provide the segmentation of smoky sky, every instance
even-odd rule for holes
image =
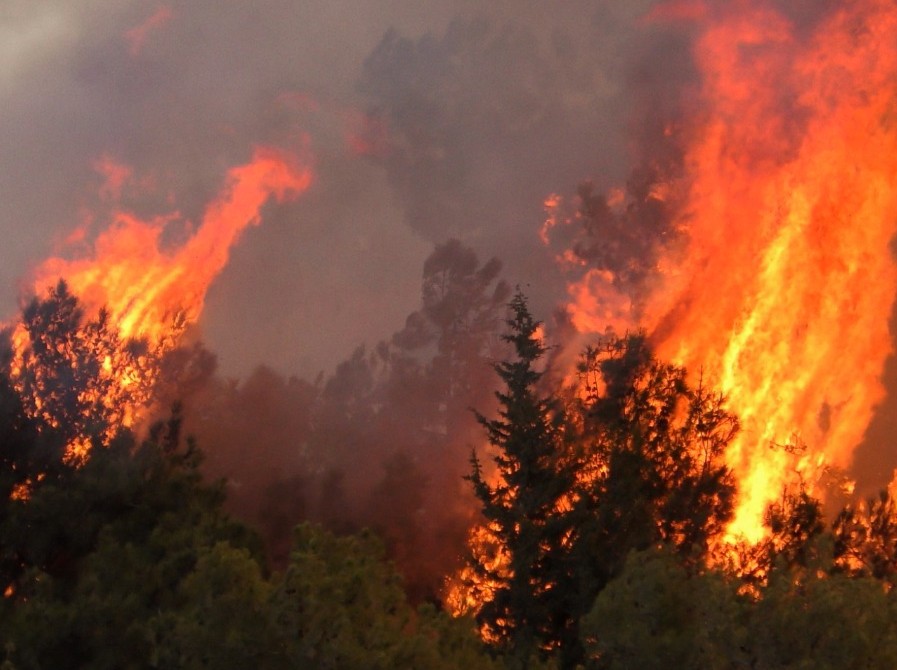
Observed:
[[[254,3],[53,1],[37,3],[9,0],[0,9],[0,159],[2,312],[13,314],[27,270],[48,255],[64,249],[63,240],[93,212],[92,234],[105,224],[96,205],[103,181],[96,166],[104,157],[131,168],[135,187],[123,194],[122,205],[146,217],[178,210],[185,220],[197,221],[230,167],[248,159],[255,144],[270,144],[314,155],[316,181],[298,202],[265,208],[263,225],[247,232],[208,295],[201,333],[226,374],[242,375],[262,361],[286,373],[312,375],[331,368],[360,342],[373,342],[395,331],[419,302],[421,265],[436,243],[456,237],[485,257],[500,256],[509,282],[529,286],[543,314],[563,298],[563,283],[537,236],[544,198],[552,192],[571,193],[585,179],[603,188],[623,180],[639,157],[646,115],[631,112],[650,87],[688,77],[686,46],[670,43],[658,59],[663,40],[638,21],[652,3],[570,2],[555,8],[540,2],[495,2],[382,0],[362,3],[268,0]]]
[[[249,159],[256,144],[268,144],[313,157],[315,182],[296,202],[265,207],[262,225],[247,231],[209,291],[198,333],[217,358],[219,374],[244,378],[260,364],[309,379],[331,372],[359,346],[388,339],[420,305],[422,264],[437,245],[456,238],[484,259],[499,258],[505,282],[524,288],[538,317],[546,319],[566,300],[565,279],[539,237],[545,198],[556,193],[575,204],[577,193],[595,194],[596,213],[609,187],[648,192],[652,178],[677,178],[679,147],[666,136],[679,115],[695,115],[697,78],[691,56],[692,23],[646,21],[654,0],[547,3],[534,0],[372,0],[368,2],[267,0],[245,3],[211,1],[5,0],[0,6],[0,283],[0,321],[11,318],[21,303],[29,269],[52,253],[70,253],[63,242],[76,227],[87,225],[88,239],[104,228],[102,161],[130,167],[133,176],[120,204],[146,218],[178,211],[185,222],[196,221],[221,187],[226,170]],[[586,217],[594,232],[574,249],[589,265],[606,258],[626,263],[639,282],[651,263],[649,251],[665,233],[663,212],[635,208],[633,218]],[[890,440],[893,397],[883,406],[856,460],[875,485],[890,478],[880,445]],[[800,29],[810,30],[837,2],[771,2]],[[608,236],[624,247],[609,255]],[[708,2],[711,13],[726,4]]]

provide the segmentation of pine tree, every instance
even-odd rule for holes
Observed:
[[[496,454],[496,473],[487,477],[475,454],[471,480],[487,523],[475,531],[468,601],[474,602],[483,635],[525,666],[534,653],[553,657],[564,668],[575,668],[586,659],[578,627],[602,590],[620,573],[630,552],[666,546],[689,568],[697,567],[731,516],[734,494],[732,474],[722,461],[724,450],[738,430],[738,421],[724,408],[724,398],[701,384],[690,385],[685,369],[656,360],[642,335],[608,336],[597,346],[586,349],[581,368],[581,385],[562,407],[558,396],[545,391],[539,364],[547,349],[539,336],[540,324],[531,317],[524,297],[518,293],[510,304],[509,333],[503,338],[513,346],[515,357],[494,366],[505,388],[497,394],[500,408],[497,419],[478,417]]]
[[[547,351],[538,333],[541,324],[533,319],[524,296],[518,291],[510,303],[509,333],[502,338],[513,346],[516,356],[514,360],[499,362],[494,367],[505,387],[496,394],[500,404],[498,419],[490,419],[478,414],[490,443],[497,451],[495,485],[488,482],[475,452],[472,457],[472,473],[469,477],[487,522],[486,528],[506,560],[493,562],[475,556],[472,561],[477,578],[493,585],[491,600],[483,604],[477,618],[485,632],[513,657],[525,664],[535,652],[558,646],[569,623],[563,585],[564,545],[571,532],[567,497],[573,486],[573,469],[565,447],[564,414],[554,399],[539,395],[538,386],[543,374],[535,366]]]

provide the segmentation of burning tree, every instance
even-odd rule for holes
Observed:
[[[630,552],[666,545],[688,565],[697,565],[709,550],[712,539],[722,533],[732,513],[735,489],[731,474],[721,458],[737,431],[737,419],[724,409],[724,398],[701,385],[690,386],[684,368],[660,362],[652,355],[642,336],[610,337],[600,347],[587,349],[582,361],[580,394],[563,405],[557,396],[542,396],[537,389],[544,374],[535,368],[547,348],[539,337],[540,324],[533,319],[520,293],[511,302],[510,332],[504,338],[515,346],[516,359],[495,365],[506,389],[499,393],[499,419],[481,418],[491,444],[498,450],[494,480],[488,481],[475,454],[471,479],[487,523],[473,534],[471,569],[465,576],[471,598],[484,600],[473,605],[485,637],[524,663],[536,650],[546,654],[559,649],[562,667],[573,667],[583,659],[578,622],[591,608],[596,597],[622,569]]]
[[[287,152],[257,146],[250,161],[229,170],[219,195],[209,203],[198,226],[183,221],[177,212],[145,221],[116,202],[109,228],[99,234],[71,258],[55,257],[47,259],[32,273],[35,295],[11,331],[11,379],[28,413],[44,427],[66,432],[65,458],[69,462],[83,462],[91,447],[89,434],[107,443],[120,427],[135,427],[144,416],[162,371],[162,358],[177,348],[187,329],[201,316],[207,288],[226,263],[232,246],[248,226],[259,224],[261,208],[271,199],[281,202],[298,196],[312,181],[311,171]],[[178,223],[193,231],[179,246],[164,242]]]
[[[158,352],[152,352],[145,341],[123,338],[118,328],[110,321],[108,312],[102,308],[94,318],[86,318],[83,308],[64,280],[60,279],[44,298],[34,297],[23,311],[21,322],[13,335],[15,353],[11,365],[11,378],[27,412],[42,430],[51,429],[61,436],[65,447],[64,460],[71,462],[84,462],[92,439],[110,440],[120,427],[131,425],[137,411],[148,403],[157,372]]]
[[[0,591],[0,644],[3,667],[250,667],[277,670],[295,667],[412,667],[498,670],[501,661],[491,658],[475,636],[471,622],[452,619],[431,607],[418,610],[407,600],[398,572],[384,558],[383,546],[371,533],[339,539],[318,528],[301,526],[283,575],[268,572],[257,536],[224,512],[225,483],[206,484],[199,470],[201,455],[193,439],[182,440],[182,417],[177,410],[167,422],[155,424],[140,441],[117,414],[121,378],[107,370],[104,344],[127,345],[103,320],[85,319],[78,299],[61,283],[44,299],[36,299],[25,311],[23,321],[28,338],[20,357],[0,356]],[[82,461],[63,461],[65,446],[80,438],[95,446]]]
[[[724,461],[724,450],[737,433],[738,419],[725,408],[723,396],[706,388],[701,381],[692,387],[684,368],[656,360],[641,334],[623,338],[610,338],[601,348],[588,348],[581,363],[584,397],[576,408],[581,420],[584,445],[584,473],[581,498],[587,509],[587,521],[597,522],[597,531],[606,539],[589,552],[604,555],[622,552],[621,561],[628,550],[663,542],[684,555],[707,555],[712,539],[720,535],[731,516],[735,494],[734,478]]]
[[[579,620],[590,610],[596,597],[622,570],[630,553],[657,547],[668,547],[689,570],[703,565],[715,540],[720,538],[732,516],[736,491],[734,479],[724,459],[725,451],[739,429],[736,417],[725,409],[724,397],[701,384],[690,385],[685,368],[657,360],[640,334],[623,338],[611,337],[600,347],[587,349],[581,362],[582,397],[573,405],[581,427],[582,459],[576,487],[575,533],[570,544],[570,568],[575,575],[571,611],[572,633],[566,655],[568,662],[578,661],[581,654]]]
[[[566,448],[564,414],[556,400],[540,396],[536,388],[543,374],[534,367],[547,350],[539,336],[541,324],[533,319],[523,295],[518,292],[511,301],[510,333],[502,337],[515,348],[516,360],[497,363],[495,369],[505,384],[505,390],[496,393],[501,405],[498,420],[478,415],[491,444],[500,451],[496,457],[498,481],[494,486],[487,482],[476,453],[471,456],[473,471],[469,478],[481,503],[488,536],[498,545],[499,555],[507,560],[490,561],[476,555],[473,566],[476,577],[495,586],[488,601],[482,605],[477,617],[486,635],[508,649],[524,665],[538,648],[559,643],[559,632],[567,627],[567,598],[561,588],[566,576],[563,568],[573,528],[569,500],[575,480],[574,462]]]

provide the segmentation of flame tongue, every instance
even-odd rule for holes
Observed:
[[[686,249],[661,261],[665,282],[645,302],[642,322],[652,334],[660,355],[700,371],[728,395],[730,407],[742,418],[744,431],[729,453],[729,461],[740,481],[741,500],[732,531],[756,540],[763,534],[762,513],[789,477],[787,454],[767,447],[799,438],[809,449],[804,466],[823,463],[847,466],[883,393],[880,377],[891,346],[887,323],[897,288],[897,271],[888,246],[897,229],[897,73],[897,6],[887,0],[843,3],[809,35],[797,35],[790,24],[773,11],[739,2],[727,7],[706,27],[694,53],[703,78],[700,127],[686,153],[686,198],[674,224],[688,236]],[[589,305],[573,306],[574,322],[588,322]]]
[[[160,217],[146,223],[126,212],[117,213],[114,225],[97,238],[94,257],[70,261],[59,258],[48,259],[36,271],[35,290],[39,292],[62,277],[89,308],[106,307],[123,337],[147,337],[154,341],[166,337],[174,322],[193,323],[200,316],[207,287],[228,261],[230,249],[247,226],[257,224],[261,207],[273,196],[279,201],[294,197],[306,189],[311,181],[311,172],[286,154],[270,148],[257,148],[250,163],[230,169],[225,187],[216,200],[207,207],[202,223],[194,235],[181,247],[170,252],[160,251],[160,236],[171,217]]]
[[[765,448],[796,433],[814,455],[838,466],[848,466],[852,449],[860,442],[874,407],[882,399],[881,372],[891,347],[887,323],[897,284],[897,270],[887,248],[897,221],[897,130],[894,113],[897,60],[897,10],[890,2],[872,2],[841,9],[819,28],[803,50],[782,20],[761,10],[748,17],[727,19],[710,29],[698,45],[697,56],[705,77],[704,102],[710,106],[702,139],[686,155],[692,179],[687,209],[680,217],[691,238],[684,268],[689,280],[677,294],[658,296],[657,315],[676,305],[676,323],[659,340],[659,353],[716,378],[746,428],[728,456],[740,477],[742,501],[732,530],[758,538],[764,506],[779,494],[787,475],[783,454]]]
[[[114,383],[110,392],[108,383],[101,400],[121,424],[132,425],[139,416],[140,405],[148,400],[148,389],[158,374],[159,358],[176,345],[186,326],[199,319],[208,286],[226,264],[231,247],[247,226],[258,224],[262,206],[272,197],[280,201],[297,196],[309,186],[313,174],[288,154],[269,148],[256,148],[251,162],[228,171],[225,185],[218,197],[206,208],[200,227],[180,247],[162,250],[161,237],[165,227],[176,215],[144,221],[125,211],[116,212],[112,226],[97,237],[92,256],[71,260],[52,257],[36,268],[34,286],[38,296],[62,277],[90,315],[105,307],[121,351],[97,352],[103,376]],[[21,323],[13,332],[14,376],[21,371],[29,337]],[[149,353],[135,357],[126,346],[128,338],[143,338],[150,344]],[[82,459],[89,447],[85,435],[68,447],[70,459]],[[43,417],[41,398],[34,397],[33,412]],[[56,417],[43,416],[51,426]]]

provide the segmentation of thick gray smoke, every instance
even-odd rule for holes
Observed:
[[[72,229],[85,225],[87,241],[105,226],[113,188],[102,166],[121,165],[132,171],[120,190],[120,205],[146,217],[175,212],[196,222],[230,166],[246,161],[256,143],[313,153],[317,182],[298,202],[265,209],[263,226],[248,232],[208,295],[200,345],[172,357],[170,394],[186,402],[187,422],[207,451],[209,475],[229,477],[233,505],[263,526],[276,559],[289,527],[300,518],[318,519],[337,529],[371,524],[384,532],[419,595],[429,592],[456,558],[471,511],[463,479],[470,450],[484,439],[469,408],[490,411],[494,378],[488,363],[501,356],[499,334],[508,288],[498,274],[525,287],[542,319],[563,296],[563,279],[538,237],[543,199],[553,192],[573,195],[579,182],[591,178],[599,191],[627,177],[645,135],[630,110],[662,79],[649,64],[659,37],[636,23],[650,3],[569,2],[559,13],[533,1],[382,0],[376,3],[263,1],[227,7],[210,0],[111,3],[95,0],[35,3],[12,0],[0,8],[0,89],[6,104],[0,123],[0,193],[5,205],[0,221],[4,256],[0,276],[10,288],[41,258],[61,250]],[[5,300],[10,316],[17,293],[12,287]],[[427,564],[409,560],[420,553],[433,557]]]
[[[416,39],[390,30],[365,61],[359,88],[368,100],[371,159],[384,167],[390,184],[399,196],[408,225],[430,239],[458,236],[489,254],[499,254],[505,260],[509,275],[524,280],[540,277],[533,296],[540,306],[549,307],[563,290],[560,276],[554,273],[551,258],[533,232],[539,227],[543,200],[552,193],[571,193],[577,182],[594,177],[601,190],[626,176],[631,164],[626,144],[634,139],[628,131],[633,100],[643,95],[647,79],[660,79],[662,74],[640,70],[640,59],[648,54],[649,46],[624,42],[623,17],[607,7],[583,11],[581,24],[565,20],[543,25],[483,18],[453,21],[444,33],[431,33]],[[688,57],[682,44],[677,57]]]

